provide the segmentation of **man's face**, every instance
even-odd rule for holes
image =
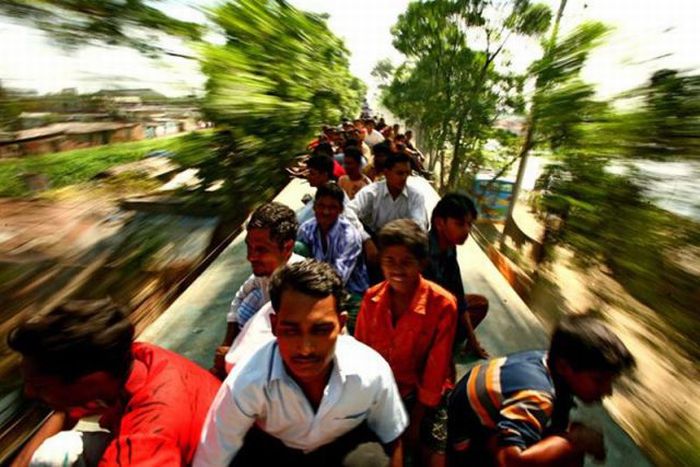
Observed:
[[[612,385],[616,378],[615,374],[605,371],[586,370],[582,371],[574,371],[568,381],[570,387],[573,394],[587,404],[600,402],[605,397],[612,395],[613,391]]]
[[[309,168],[307,175],[307,181],[311,187],[317,188],[328,183],[329,179],[326,173],[313,168]]]
[[[451,245],[462,245],[467,239],[471,230],[473,220],[471,216],[466,216],[459,218],[454,218],[450,217],[444,218],[435,218],[435,225],[438,231],[439,235]]]
[[[380,254],[380,265],[384,276],[393,290],[401,294],[409,294],[415,291],[422,267],[420,262],[405,245],[395,245],[384,248]]]
[[[355,175],[359,174],[361,166],[360,165],[356,160],[349,157],[345,157],[343,162],[345,170],[348,175]]]
[[[567,361],[559,359],[555,364],[555,368],[573,394],[586,404],[590,404],[599,402],[606,397],[612,395],[613,389],[612,385],[617,378],[617,375],[609,371],[591,370],[575,370],[569,365]]]
[[[282,294],[279,309],[271,317],[273,332],[277,339],[281,356],[289,373],[297,382],[313,382],[320,378],[325,378],[332,362],[334,356],[335,344],[347,317],[346,313],[337,314],[335,299],[332,295],[322,298],[313,297],[292,289],[286,289]]]
[[[270,238],[270,233],[269,229],[250,228],[246,236],[247,258],[251,265],[253,272],[256,276],[269,276],[280,266],[286,264],[293,247],[293,241],[286,242],[282,247]]]
[[[81,377],[69,383],[56,376],[44,374],[39,370],[30,357],[26,357],[22,359],[21,368],[24,380],[24,390],[27,398],[40,400],[54,410],[68,412],[75,416],[77,414],[86,416],[104,413],[107,408],[106,404],[103,400],[106,394],[118,392],[119,385],[115,378],[105,372],[95,372]]]
[[[322,230],[326,231],[334,225],[342,211],[342,206],[335,198],[328,196],[322,196],[314,202],[314,211],[315,217],[319,226]]]
[[[390,169],[385,169],[385,174],[387,186],[389,189],[400,193],[406,185],[407,179],[411,172],[410,163],[407,162],[395,163]]]

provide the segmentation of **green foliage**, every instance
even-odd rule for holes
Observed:
[[[21,113],[21,108],[17,103],[5,90],[0,82],[0,131],[7,130],[5,131],[13,130],[17,130],[19,126],[19,120],[18,118]]]
[[[624,154],[629,156],[655,159],[672,158],[700,158],[700,75],[685,74],[676,70],[662,69],[654,73],[647,84],[621,96],[625,98],[634,98],[641,101],[641,106],[631,111],[620,114],[615,123],[615,132]]]
[[[284,2],[265,0],[241,0],[227,3],[211,11],[211,20],[221,28],[226,38],[225,45],[207,45],[202,47],[202,70],[208,77],[204,109],[209,118],[228,129],[219,135],[217,157],[199,167],[206,181],[202,188],[221,178],[226,179],[222,193],[231,203],[244,204],[260,198],[261,187],[273,192],[287,179],[283,169],[305,146],[322,124],[337,122],[343,116],[357,115],[365,92],[365,85],[349,73],[348,53],[341,40],[331,33],[323,17],[298,10]]]
[[[548,7],[523,0],[504,2],[481,0],[435,0],[412,3],[393,28],[394,46],[409,58],[395,71],[393,79],[383,90],[382,102],[392,113],[421,128],[426,151],[431,157],[431,169],[438,158],[444,160],[448,144],[451,150],[451,163],[441,168],[441,175],[449,173],[447,181],[441,176],[441,189],[454,187],[465,169],[472,170],[481,166],[485,161],[483,145],[494,136],[493,122],[499,115],[522,111],[524,104],[522,94],[525,78],[510,71],[508,61],[500,59],[508,41],[527,36],[539,36],[550,26],[551,12]],[[376,72],[383,72],[387,69],[380,63]],[[477,46],[484,37],[486,43],[484,47]]]
[[[200,143],[199,147],[204,147],[203,141],[212,137],[203,135],[193,136],[184,135],[175,137],[116,144],[84,149],[40,155],[17,159],[10,159],[0,160],[0,197],[17,197],[28,196],[32,194],[23,180],[23,175],[31,173],[43,174],[48,178],[51,188],[59,188],[88,181],[97,174],[113,166],[143,159],[151,151],[157,149],[165,149],[176,153],[175,159],[182,156],[185,161],[192,156],[192,139],[196,138]],[[178,156],[182,147],[184,155]],[[205,152],[199,154],[209,154]]]
[[[154,33],[162,33],[190,40],[198,40],[203,31],[201,26],[194,23],[173,19],[150,4],[155,3],[142,0],[4,0],[0,4],[0,13],[17,21],[45,31],[61,46],[71,49],[85,45],[98,43],[131,47],[152,56],[156,56],[163,52]]]

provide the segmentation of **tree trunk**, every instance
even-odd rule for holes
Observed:
[[[447,188],[449,190],[454,189],[457,179],[462,160],[462,152],[463,147],[462,140],[466,116],[463,116],[459,121],[453,145],[453,156],[450,164],[449,179],[448,177]]]

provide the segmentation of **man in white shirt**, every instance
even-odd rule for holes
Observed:
[[[380,143],[385,140],[384,136],[377,130],[375,128],[375,123],[373,119],[366,119],[364,122],[367,133],[364,141],[370,148],[376,144]]]
[[[428,230],[428,215],[423,194],[415,188],[406,183],[411,172],[411,160],[406,154],[395,154],[387,158],[384,171],[385,179],[368,185],[358,192],[355,197],[348,205],[348,210],[353,212],[362,223],[370,235],[377,234],[382,227],[392,220],[407,218],[416,221],[423,229]],[[363,237],[366,258],[369,264],[376,264],[377,258],[377,250],[373,240]]]
[[[403,451],[399,437],[409,423],[389,366],[375,351],[348,336],[339,336],[348,315],[340,309],[343,293],[342,280],[329,264],[308,260],[283,267],[273,274],[270,284],[270,296],[275,313],[270,316],[276,338],[236,365],[224,382],[209,410],[193,465],[197,467],[229,465],[232,460],[234,466],[261,465],[341,465],[351,452],[365,448],[368,441],[377,440],[383,445],[393,466],[403,465]]]

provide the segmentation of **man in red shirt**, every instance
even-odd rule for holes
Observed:
[[[192,461],[207,411],[221,383],[208,372],[181,356],[151,344],[133,342],[134,328],[122,312],[109,300],[69,302],[42,316],[25,321],[9,333],[8,345],[22,355],[22,369],[27,397],[39,399],[55,412],[23,449],[13,465],[71,465],[80,461],[87,465],[157,466],[188,465]],[[98,414],[101,427],[108,429],[110,433],[70,431],[80,418]]]
[[[420,435],[421,457],[424,465],[443,465],[446,445],[446,410],[443,396],[453,383],[452,347],[457,324],[457,306],[454,296],[436,284],[423,278],[420,274],[428,255],[428,240],[426,232],[413,220],[401,219],[388,223],[378,232],[380,265],[386,280],[368,290],[364,297],[355,330],[355,338],[373,348],[387,360],[393,372],[403,400],[410,412],[410,424],[406,434],[408,446],[415,446]]]

